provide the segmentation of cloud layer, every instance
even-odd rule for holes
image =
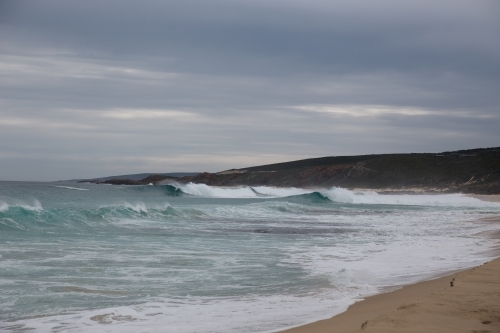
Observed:
[[[70,2],[61,0],[21,1],[0,2],[0,180],[50,180],[138,172],[210,171],[311,157],[350,154],[438,151],[500,145],[500,66],[500,7],[496,1],[451,1],[407,3],[398,1],[287,1],[281,0],[201,1],[98,1]]]

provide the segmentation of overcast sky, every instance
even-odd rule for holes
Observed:
[[[214,171],[311,157],[381,153],[435,152],[500,145],[500,1],[446,0],[434,1],[222,0],[136,1],[0,0],[0,180],[53,180],[145,172]]]

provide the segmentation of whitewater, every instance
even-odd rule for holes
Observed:
[[[45,183],[19,182],[0,182],[0,332],[34,331],[41,332],[270,332],[330,317],[343,311],[352,303],[382,290],[444,275],[455,270],[475,266],[495,257],[492,250],[499,243],[488,235],[500,229],[498,224],[484,222],[484,218],[500,214],[500,204],[482,201],[461,194],[423,195],[383,195],[367,191],[352,191],[340,188],[320,189],[280,188],[261,186],[213,187],[202,184],[172,184],[157,186],[113,186],[68,182]]]

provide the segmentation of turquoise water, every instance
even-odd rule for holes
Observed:
[[[496,224],[477,222],[479,218],[499,214],[500,205],[458,195],[381,195],[335,188],[317,191],[304,189],[263,187],[215,188],[197,184],[152,186],[117,186],[71,183],[0,182],[0,331],[13,332],[28,329],[38,332],[263,332],[300,324],[336,314],[361,297],[378,292],[383,287],[413,282],[484,262],[492,257],[489,251],[497,242],[487,237],[487,232],[500,229]]]

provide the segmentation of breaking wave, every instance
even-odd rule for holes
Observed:
[[[337,210],[349,207],[356,209],[367,209],[359,205],[414,206],[450,207],[464,209],[488,208],[496,212],[500,209],[500,203],[487,202],[460,194],[424,195],[385,195],[367,191],[353,191],[341,188],[319,189],[281,188],[264,186],[226,187],[218,187],[192,183],[184,185],[171,185],[130,188],[130,191],[157,191],[153,193],[145,193],[141,200],[130,198],[112,203],[83,208],[77,204],[70,206],[44,207],[36,198],[31,205],[23,201],[8,200],[0,202],[0,229],[4,228],[24,230],[38,230],[42,232],[53,232],[65,229],[82,230],[96,229],[105,230],[110,226],[115,227],[129,226],[133,224],[156,223],[173,223],[194,219],[217,219],[235,216],[250,218],[275,218],[277,214],[336,214]],[[254,199],[247,208],[243,206],[221,206],[216,209],[203,206],[179,205],[171,206],[167,201],[157,202],[160,197],[182,196],[207,198]]]
[[[329,199],[334,202],[354,204],[389,205],[431,206],[446,206],[487,207],[500,207],[500,204],[482,201],[478,199],[461,194],[439,194],[435,195],[423,194],[410,194],[396,195],[392,194],[388,195],[384,194],[379,194],[375,192],[355,192],[340,188],[331,188],[331,189],[319,192]]]
[[[342,188],[334,187],[327,189],[304,189],[292,187],[288,188],[283,188],[263,186],[223,187],[216,187],[203,184],[188,183],[184,185],[165,185],[170,188],[169,192],[177,195],[184,194],[203,197],[214,198],[271,198],[304,197],[311,198],[311,196],[323,198],[335,203],[352,204],[383,205],[435,206],[478,207],[500,207],[499,203],[487,202],[461,194],[381,194],[371,191],[353,191]]]
[[[226,198],[249,198],[258,197],[258,193],[250,187],[228,188],[222,188],[209,186],[204,184],[199,184],[189,183],[180,187],[181,191],[185,193],[197,196],[209,197]]]
[[[33,211],[38,212],[43,210],[43,208],[40,202],[36,199],[35,198],[33,205],[27,204],[23,202],[16,202],[9,204],[5,202],[1,201],[0,202],[0,213],[8,211],[10,209],[19,209],[27,211]]]
[[[146,221],[164,221],[177,216],[182,216],[182,212],[175,209],[167,202],[163,204],[146,204],[142,201],[132,202],[125,201],[118,204],[111,204],[93,208],[79,209],[75,207],[62,208],[60,207],[43,209],[41,205],[37,200],[33,206],[28,205],[14,204],[10,205],[4,202],[0,201],[0,230],[4,227],[23,230],[37,230],[45,232],[52,232],[57,230],[72,229],[105,229],[112,225],[118,226],[133,221],[140,223]]]

